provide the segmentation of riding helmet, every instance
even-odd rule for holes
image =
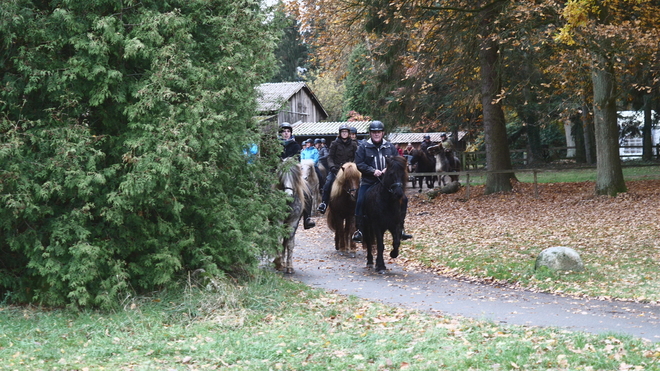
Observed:
[[[351,134],[357,134],[357,128],[356,128],[352,126],[349,129]]]
[[[369,127],[369,131],[384,131],[384,124],[380,121],[372,121]]]
[[[321,139],[317,138],[314,140],[314,144],[322,143]]]
[[[346,130],[350,131],[350,129],[348,125],[346,124],[341,124],[338,129],[338,133],[341,133],[342,130]]]
[[[279,132],[280,130],[280,132],[285,129],[289,129],[289,130],[293,131],[293,129],[290,123],[286,122],[284,122],[280,124]]]
[[[430,140],[430,135],[424,135],[423,139],[425,140],[428,139]]]

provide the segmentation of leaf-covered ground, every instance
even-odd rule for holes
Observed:
[[[466,200],[466,189],[451,195],[440,195],[433,200],[411,188],[406,228],[416,237],[404,245],[400,260],[405,264],[432,269],[442,274],[468,279],[510,284],[531,289],[597,297],[657,302],[660,298],[660,278],[657,273],[660,266],[660,180],[627,181],[628,192],[615,197],[595,196],[594,182],[538,184],[539,197],[535,198],[534,185],[527,183],[516,183],[512,193],[483,195],[483,186],[471,187],[470,198]],[[573,247],[581,256],[586,268],[582,273],[555,273],[544,270],[534,271],[535,259],[541,250],[555,246]]]

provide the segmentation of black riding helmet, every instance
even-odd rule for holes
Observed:
[[[284,129],[288,129],[292,132],[293,131],[292,128],[291,124],[287,122],[284,122],[280,124],[279,130],[280,132],[284,130]]]
[[[357,134],[357,128],[356,128],[352,126],[349,129],[351,134]]]
[[[350,133],[350,128],[347,124],[344,124],[340,125],[338,129],[338,133],[341,133],[342,130],[348,130]]]
[[[369,131],[384,131],[384,124],[380,121],[372,121],[369,127]]]

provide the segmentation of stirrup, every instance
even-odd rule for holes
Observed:
[[[361,232],[358,228],[358,230],[356,230],[352,237],[352,241],[355,242],[362,243],[362,241],[363,237]]]
[[[327,206],[325,202],[320,203],[317,210],[322,214],[324,214],[327,208]]]

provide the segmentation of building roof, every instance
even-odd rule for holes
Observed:
[[[293,124],[293,133],[297,136],[320,136],[337,135],[339,127],[344,124],[355,127],[357,130],[358,134],[364,134],[368,132],[368,127],[372,121],[346,121],[342,122],[302,122]]]
[[[278,83],[264,83],[256,87],[257,91],[257,111],[263,114],[279,111],[291,98],[295,94],[304,89],[318,108],[327,117],[327,113],[316,96],[306,84],[305,82],[282,82]]]
[[[421,133],[402,133],[397,132],[388,134],[387,140],[393,143],[418,143],[422,142],[425,135],[429,135],[432,142],[440,142],[441,140],[440,136],[444,133],[451,138],[453,133],[449,132],[443,132]],[[458,141],[462,140],[467,133],[468,132],[462,131],[458,133]]]

